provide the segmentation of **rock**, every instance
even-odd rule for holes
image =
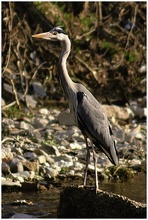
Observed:
[[[35,108],[37,106],[37,102],[34,98],[34,97],[30,95],[26,95],[26,102],[28,107]]]
[[[34,90],[35,96],[36,97],[45,97],[46,95],[46,93],[41,83],[39,82],[33,82],[32,85]]]
[[[6,104],[4,99],[2,97],[1,99],[1,105],[3,108]]]
[[[75,132],[72,136],[73,140],[79,142],[84,142],[84,138],[81,132],[79,131],[80,132]]]
[[[46,158],[46,160],[49,164],[53,164],[54,162],[54,160],[48,155]]]
[[[29,132],[31,135],[34,130],[34,127],[29,123],[24,122],[26,121],[21,121],[20,124],[20,128],[25,130],[29,131]]]
[[[11,176],[13,180],[17,180],[21,183],[25,182],[24,181],[24,179],[21,175],[20,177],[20,173],[12,173]]]
[[[30,176],[30,175],[29,171],[22,171],[21,173],[20,171],[20,176],[27,180],[29,180]]]
[[[133,159],[130,164],[130,166],[133,170],[140,171],[141,171],[141,161],[137,159]]]
[[[4,190],[8,188],[14,187],[15,189],[18,188],[20,189],[21,185],[22,186],[20,182],[18,181],[13,182],[15,181],[11,181],[13,180],[9,178],[8,180],[8,177],[5,181],[3,178],[1,182],[2,186],[2,190],[3,188]]]
[[[23,156],[21,155],[23,155],[23,151],[20,147],[18,148],[14,148],[13,150],[16,154],[17,155]]]
[[[45,128],[48,124],[49,123],[48,119],[42,118],[34,118],[33,123],[34,123],[34,127],[37,128]]]
[[[26,152],[25,154],[24,152],[24,157],[29,160],[33,160],[37,158],[37,155],[33,152]]]
[[[48,109],[44,108],[43,108],[39,110],[40,113],[44,115],[49,115],[49,113]]]
[[[59,173],[58,169],[57,169],[50,167],[46,167],[46,175],[45,173],[46,177],[51,178],[55,178]]]
[[[135,104],[134,104],[130,106],[129,107],[135,116],[139,117],[140,118],[148,116],[147,115],[147,110],[148,109],[139,107],[137,103]]]
[[[2,174],[7,175],[10,173],[11,173],[10,168],[8,164],[4,162],[2,162]]]
[[[52,155],[60,156],[61,155],[57,147],[49,144],[47,143],[44,144],[43,143],[41,149],[47,153],[47,154]]]
[[[142,98],[138,98],[137,101],[141,108],[142,106],[143,108],[147,106],[146,102],[147,104],[147,96],[143,96]]]
[[[58,167],[68,167],[73,166],[73,160],[72,156],[70,156],[66,154],[64,155],[62,155],[57,157],[53,157],[54,161],[55,159],[55,165],[56,163]]]
[[[10,169],[12,173],[15,173],[24,171],[23,167],[22,162],[20,162],[17,158],[13,158],[10,164]]]
[[[45,156],[43,155],[42,155],[38,156],[39,165],[40,164],[45,164],[46,160]]]
[[[34,171],[30,171],[30,173],[29,180],[35,179],[34,178],[35,176],[35,172]]]
[[[55,123],[57,123],[57,120],[54,116],[50,115],[49,114],[48,119],[50,124]]]
[[[24,167],[24,170],[31,171],[35,171],[33,172],[38,173],[39,171],[39,165],[38,161],[32,161],[34,162],[28,161],[23,161],[22,163]]]
[[[57,118],[58,119],[58,123],[61,125],[69,125],[70,126],[75,125],[75,122],[73,117],[71,113],[70,115],[70,111],[68,108],[66,111],[60,112],[60,113]]]
[[[26,214],[20,213],[14,213],[16,214],[11,214],[13,215],[9,218],[22,219],[26,219],[24,218],[28,219],[35,218],[34,216],[29,214],[30,215]]]
[[[13,155],[11,151],[11,148],[5,148],[3,147],[1,152],[2,160],[3,161],[8,160],[13,158]]]
[[[81,145],[78,143],[70,143],[70,147],[72,150],[76,149],[81,150],[82,149],[82,145]]]
[[[84,168],[86,166],[81,163],[77,161],[75,162],[74,163],[74,170],[77,171],[82,171]],[[83,175],[83,172],[82,173]]]
[[[57,212],[57,218],[112,218],[146,218],[146,204],[143,204],[129,199],[129,198],[115,194],[102,191],[100,191],[96,194],[94,189],[90,188],[89,188],[67,187],[60,195],[60,203]]]
[[[145,73],[147,68],[146,69],[146,65],[142,65],[138,70],[139,73]]]
[[[117,119],[126,120],[130,118],[132,116],[134,116],[133,111],[131,111],[131,109],[127,107],[121,107],[114,105],[109,105],[111,106],[107,105],[102,105],[103,110],[105,111],[106,115],[108,118],[112,118],[113,117]]]

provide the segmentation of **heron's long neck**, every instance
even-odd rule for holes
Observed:
[[[74,87],[74,83],[71,79],[68,73],[66,66],[66,61],[69,55],[71,48],[71,43],[68,37],[66,37],[65,41],[62,41],[62,52],[60,57],[58,66],[59,76],[60,82],[63,89],[68,99],[69,97],[70,99],[71,90],[72,92]]]

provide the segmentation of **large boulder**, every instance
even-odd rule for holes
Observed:
[[[96,194],[94,189],[90,188],[89,188],[68,187],[61,193],[60,198],[60,203],[58,208],[57,217],[60,218],[146,218],[146,204],[144,204],[131,200],[127,197],[107,192],[103,191],[100,191]]]

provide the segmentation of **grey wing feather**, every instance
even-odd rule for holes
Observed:
[[[77,114],[79,126],[83,134],[84,133],[85,134],[92,140],[96,147],[100,148],[108,157],[112,163],[116,165],[118,164],[118,160],[116,148],[114,139],[113,138],[112,131],[107,118],[104,113],[99,102],[95,99],[93,95],[91,93],[91,96],[86,94],[82,92],[78,92],[77,95],[78,104],[77,107]]]

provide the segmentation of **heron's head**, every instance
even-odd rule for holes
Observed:
[[[52,29],[48,32],[38,34],[32,35],[32,37],[37,38],[38,38],[54,41],[62,41],[66,38],[64,37],[67,36],[61,27],[57,26],[59,27],[56,27]]]

